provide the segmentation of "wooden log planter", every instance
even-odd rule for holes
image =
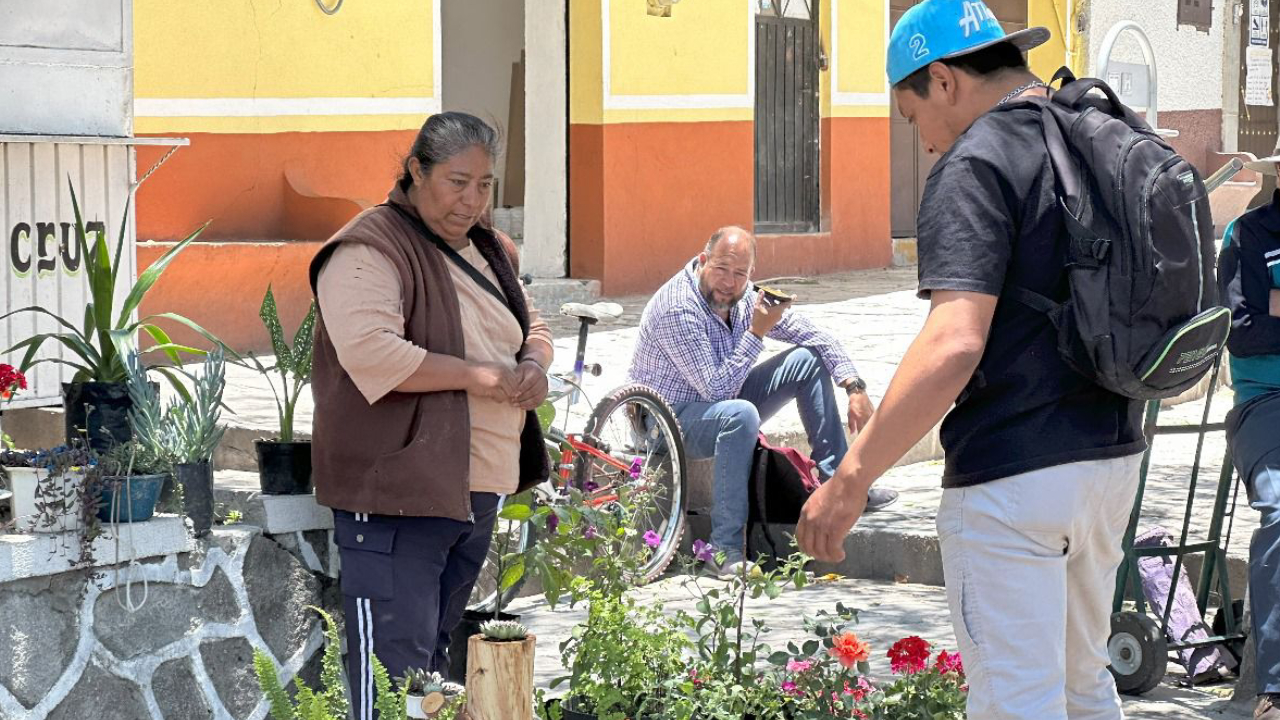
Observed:
[[[466,713],[469,720],[534,720],[533,707],[533,677],[536,638],[516,623],[491,623],[482,628],[482,633],[471,636],[468,640],[468,654],[466,680]],[[489,625],[506,625],[506,628],[494,628]]]

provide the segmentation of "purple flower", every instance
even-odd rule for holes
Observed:
[[[634,458],[629,471],[630,477],[634,480],[639,479],[643,465],[643,460],[640,458]]]
[[[583,535],[584,539],[591,540],[596,538],[600,536],[599,535],[597,528],[593,525],[588,525],[585,529]]]
[[[710,562],[714,559],[715,551],[714,547],[709,543],[702,540],[696,540],[693,544],[692,549],[696,559],[702,562]]]
[[[547,516],[546,527],[548,532],[554,534],[559,526],[560,519],[556,513],[552,512]]]
[[[649,547],[655,549],[661,544],[661,537],[654,530],[649,530],[644,533],[643,538],[644,543]]]
[[[599,489],[599,485],[592,480],[589,479],[584,481],[583,488],[585,492],[589,493],[593,493]]]

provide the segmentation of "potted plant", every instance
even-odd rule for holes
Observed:
[[[37,533],[57,533],[77,530],[82,527],[86,507],[96,512],[96,497],[89,498],[90,473],[95,463],[94,453],[78,444],[33,452],[5,451],[0,461],[8,477],[12,494],[11,503],[17,527]]]
[[[112,447],[102,456],[99,466],[101,474],[98,520],[115,524],[147,521],[153,516],[162,488],[169,477],[171,462],[156,450],[135,440]]]
[[[262,303],[259,315],[269,336],[275,356],[274,364],[268,367],[252,354],[247,355],[248,364],[263,375],[272,391],[277,407],[280,428],[278,437],[255,441],[262,493],[267,494],[306,494],[312,491],[311,468],[311,444],[309,440],[296,440],[294,433],[295,410],[302,392],[311,382],[313,350],[313,330],[318,306],[313,299],[307,314],[294,334],[292,347],[286,342],[272,290],[269,285]]]
[[[151,453],[172,463],[174,487],[161,491],[160,506],[166,509],[175,504],[191,519],[196,537],[206,535],[212,526],[213,512],[213,479],[212,456],[226,429],[219,424],[225,386],[225,360],[221,346],[206,353],[202,369],[194,375],[178,369],[193,384],[190,391],[170,402],[161,410],[156,386],[148,381],[137,351],[126,352],[127,389],[132,399],[130,422],[138,437],[138,443]]]
[[[437,672],[428,672],[422,669],[410,668],[399,682],[405,694],[405,713],[407,718],[423,719],[440,718],[448,714],[454,714],[464,698],[464,688],[460,685],[449,682]]]
[[[103,232],[97,232],[91,244],[83,221],[73,185],[71,195],[77,241],[91,300],[85,307],[82,323],[79,314],[67,319],[44,307],[28,306],[0,315],[0,320],[22,313],[47,315],[61,326],[60,332],[39,333],[8,348],[5,353],[24,351],[20,367],[23,372],[40,363],[58,363],[76,370],[71,383],[63,383],[66,436],[68,444],[86,435],[92,449],[102,449],[131,438],[127,416],[130,405],[126,384],[126,369],[114,336],[133,337],[139,332],[146,333],[157,343],[146,352],[161,351],[175,364],[180,362],[180,353],[203,354],[199,350],[174,343],[163,329],[154,324],[153,320],[163,318],[186,325],[215,343],[216,339],[196,323],[174,313],[162,313],[135,320],[133,316],[149,291],[172,260],[196,238],[204,228],[200,228],[165,253],[137,278],[118,310],[115,305],[128,219],[128,203],[113,253]],[[34,358],[47,341],[59,343],[75,356],[70,360],[54,357]],[[176,384],[177,380],[164,368],[157,368]]]
[[[513,720],[533,720],[533,675],[536,638],[519,622],[492,620],[481,626],[481,632],[468,639],[467,692],[466,711],[472,718],[501,718]]]

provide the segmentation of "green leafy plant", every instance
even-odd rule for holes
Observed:
[[[292,698],[281,683],[274,661],[259,648],[255,648],[253,664],[260,688],[268,701],[270,717],[276,720],[347,720],[350,705],[344,687],[342,660],[340,654],[340,640],[336,626],[331,616],[319,607],[307,606],[322,616],[325,626],[326,643],[322,660],[321,687],[315,690],[307,686],[298,677],[293,680],[294,694]],[[375,706],[383,719],[405,718],[405,690],[394,688],[385,667],[375,656],[372,662],[376,695]]]
[[[202,371],[190,377],[193,385],[189,400],[183,400],[173,403],[168,412],[173,427],[172,436],[175,442],[173,459],[177,463],[193,463],[210,461],[225,432],[225,426],[220,424],[225,386],[225,358],[219,346],[207,353]]]
[[[665,614],[661,605],[642,605],[632,596],[612,597],[593,590],[589,597],[588,618],[560,646],[564,666],[570,669],[570,675],[552,680],[553,689],[567,681],[575,711],[593,713],[603,720],[621,720],[638,717],[659,717],[665,702],[663,686],[666,681],[683,673],[687,665],[686,656],[692,646],[678,619]]]
[[[40,363],[59,363],[75,369],[74,382],[120,383],[125,381],[127,371],[117,343],[118,338],[131,339],[143,331],[156,343],[147,352],[161,352],[177,365],[183,353],[202,355],[205,351],[175,343],[165,331],[153,322],[163,318],[185,325],[216,344],[221,344],[217,339],[193,321],[173,313],[158,313],[135,321],[134,314],[148,293],[174,258],[202,232],[207,223],[167,251],[138,277],[117,310],[115,303],[128,224],[129,207],[127,203],[113,254],[103,231],[97,231],[91,245],[74,188],[69,179],[77,240],[89,289],[90,302],[86,305],[80,326],[42,306],[28,306],[0,315],[0,320],[22,313],[33,313],[50,317],[63,329],[59,332],[39,333],[8,348],[5,353],[25,351],[20,366],[23,372]],[[70,360],[57,357],[34,358],[47,341],[59,343],[76,357]],[[163,367],[160,371],[176,384],[176,379]]]
[[[316,302],[312,300],[309,310],[294,335],[291,348],[286,342],[273,292],[269,285],[260,308],[259,315],[269,335],[275,357],[275,364],[268,367],[252,354],[247,355],[245,365],[257,370],[267,381],[276,402],[280,427],[279,438],[280,442],[291,442],[294,438],[294,417],[297,404],[302,392],[311,381],[314,350],[313,333],[317,310]]]
[[[99,467],[104,477],[121,477],[131,475],[135,476],[169,474],[172,469],[171,459],[153,447],[135,439],[124,443],[115,444],[99,456]]]

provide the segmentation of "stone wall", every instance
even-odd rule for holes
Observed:
[[[0,720],[71,719],[127,720],[262,719],[267,713],[251,666],[254,648],[265,650],[282,670],[281,678],[315,675],[309,666],[324,641],[317,616],[306,605],[333,606],[333,577],[326,529],[269,536],[253,525],[217,527],[208,538],[192,542],[185,551],[96,569],[93,578],[80,571],[0,582],[0,656],[11,660],[0,665]]]

